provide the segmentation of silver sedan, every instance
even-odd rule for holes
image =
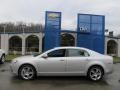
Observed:
[[[86,76],[90,79],[94,81],[97,81],[102,79],[104,75],[111,73],[112,73],[113,69],[113,58],[109,56],[105,55],[103,55],[94,51],[85,48],[79,47],[56,47],[41,54],[37,56],[24,56],[16,58],[12,61],[10,68],[11,68],[12,73],[22,78],[23,79],[28,80],[33,79],[37,76]]]

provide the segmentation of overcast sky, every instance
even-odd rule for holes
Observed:
[[[11,21],[12,22],[16,22],[21,21],[29,23],[30,22],[36,23],[40,23],[44,24],[45,17],[45,11],[58,11],[62,12],[62,28],[67,29],[75,29],[77,26],[77,13],[98,14],[107,16],[106,17],[106,29],[108,29],[111,31],[115,31],[115,33],[120,33],[120,0],[0,0],[0,22],[7,22]]]

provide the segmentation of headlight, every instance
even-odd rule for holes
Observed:
[[[17,60],[13,60],[12,63],[17,63],[19,61]]]

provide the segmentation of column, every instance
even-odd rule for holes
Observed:
[[[4,50],[7,55],[8,53],[9,44],[8,41],[9,39],[8,34],[1,34],[1,49],[3,49]]]
[[[22,55],[25,55],[25,35],[23,35],[22,40]]]
[[[107,44],[108,40],[106,36],[105,38],[104,49],[104,54],[108,55],[107,54]]]
[[[39,53],[43,52],[42,51],[42,33],[40,33],[39,38]]]
[[[117,42],[118,46],[118,57],[120,57],[120,39],[118,39],[118,44]]]

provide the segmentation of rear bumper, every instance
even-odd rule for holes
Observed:
[[[110,71],[105,73],[107,74],[111,74],[115,71],[113,70]]]
[[[108,74],[112,74],[114,72],[113,65],[113,64],[109,65],[108,66],[106,69],[106,72],[104,73]]]

